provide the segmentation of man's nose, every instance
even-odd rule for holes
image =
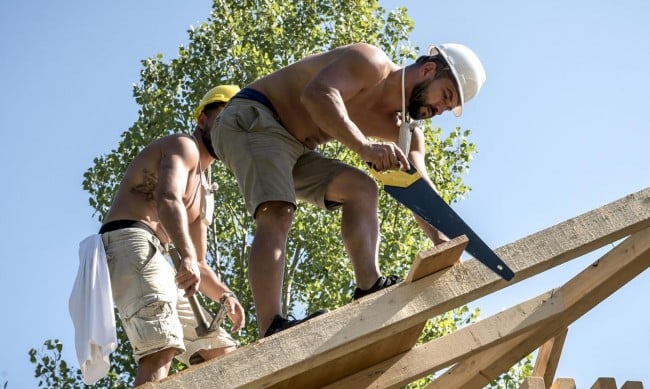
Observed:
[[[443,114],[446,111],[450,110],[450,108],[440,103],[435,105],[436,110],[436,114],[433,116],[438,116]]]

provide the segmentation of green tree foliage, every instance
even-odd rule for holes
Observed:
[[[308,55],[350,43],[363,41],[377,45],[399,63],[415,58],[417,48],[400,44],[407,41],[414,24],[403,7],[389,12],[372,0],[214,0],[211,15],[206,22],[189,30],[189,44],[179,47],[177,58],[167,61],[160,55],[142,60],[141,80],[133,89],[135,100],[140,107],[138,119],[121,137],[117,147],[110,152],[97,158],[84,175],[83,188],[89,192],[89,202],[100,221],[108,211],[113,195],[128,164],[143,147],[154,139],[176,132],[191,132],[193,125],[193,110],[206,90],[217,84],[237,84],[241,86]],[[287,262],[283,294],[284,312],[298,315],[323,307],[335,308],[350,302],[354,275],[340,239],[340,212],[325,212],[300,203],[287,248]],[[254,227],[253,219],[247,214],[234,177],[219,163],[215,163],[212,179],[221,185],[216,197],[217,217],[209,232],[208,262],[238,295],[249,317],[248,324],[238,338],[245,345],[257,338],[255,312],[247,279],[247,264]],[[425,122],[428,170],[442,195],[449,202],[455,201],[470,190],[462,181],[476,148],[468,139],[470,132],[456,127],[444,136],[441,129],[435,129]],[[431,245],[409,212],[382,192],[379,213],[382,235],[380,250],[381,269],[388,274],[406,274],[415,254]],[[73,372],[61,357],[62,344],[57,340],[47,340],[42,351],[31,350],[30,355],[42,387],[83,387],[79,369]],[[95,386],[103,388],[129,387],[133,381],[135,368],[128,341],[118,321],[119,349],[112,354],[111,374]],[[452,331],[475,318],[478,312],[470,313],[467,306],[434,319],[427,327],[421,339],[428,340]],[[364,168],[356,156],[335,141],[321,148],[322,153],[342,159],[353,165]],[[185,367],[176,362],[173,371]],[[214,312],[218,307],[205,302]]]

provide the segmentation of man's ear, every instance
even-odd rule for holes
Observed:
[[[197,126],[202,129],[205,128],[207,117],[204,111],[202,111],[199,116],[197,120]]]
[[[427,61],[421,65],[421,72],[422,76],[426,78],[427,77],[436,73],[437,69],[437,65],[436,63],[431,61]]]

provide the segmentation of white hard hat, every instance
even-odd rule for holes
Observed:
[[[445,44],[433,45],[428,48],[428,55],[432,56],[438,54],[442,56],[449,65],[451,71],[454,76],[459,94],[459,105],[451,110],[457,118],[462,115],[462,105],[477,95],[479,91],[486,79],[486,73],[477,55],[470,49],[464,45],[451,43]]]

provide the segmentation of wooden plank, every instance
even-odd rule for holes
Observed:
[[[511,366],[540,345],[557,334],[630,280],[650,266],[650,227],[631,236],[560,288],[557,293],[563,295],[564,302],[570,309],[549,323],[519,337],[520,341],[517,345],[511,341],[485,351],[474,357],[459,363],[429,385],[427,389],[452,387],[473,388],[481,388],[502,373],[508,370]]]
[[[411,349],[416,343],[426,323],[426,319],[405,330],[355,351],[349,353],[324,364],[317,369],[311,369],[276,384],[269,386],[273,389],[319,387],[335,381]],[[417,255],[406,279],[407,284],[429,275],[448,268],[454,264],[460,263],[460,258],[468,242],[467,236],[460,236]],[[380,293],[389,293],[389,291],[380,291]]]
[[[537,376],[530,376],[525,379],[524,380],[520,386],[519,389],[546,389],[546,387],[544,383],[544,378]]]
[[[467,237],[464,235],[453,239],[451,241],[434,247],[417,255],[411,268],[405,280],[407,282],[412,282],[420,279],[426,276],[460,263],[460,258],[468,243]],[[445,255],[441,255],[441,250],[444,250]],[[450,247],[449,250],[445,248]]]
[[[615,379],[611,377],[599,377],[594,383],[591,387],[591,389],[617,389],[617,385]]]
[[[358,371],[382,362],[386,357],[405,352],[415,344],[422,331],[422,324],[389,338],[345,355],[337,359],[328,362],[318,368],[312,369],[270,386],[272,389],[320,388],[343,377],[345,377]]]
[[[576,385],[574,380],[570,378],[558,378],[550,387],[550,389],[576,389]]]
[[[475,259],[466,261],[443,272],[439,272],[409,284],[399,285],[388,293],[378,293],[268,338],[262,339],[214,361],[209,361],[188,370],[183,374],[155,385],[161,388],[173,387],[198,388],[204,387],[225,388],[237,386],[264,387],[276,384],[308,371],[312,371],[336,359],[404,331],[432,317],[515,283],[591,251],[650,225],[650,189],[646,189],[498,249],[497,253],[517,274],[511,282],[505,282]]]
[[[565,340],[568,332],[568,328],[564,328],[559,334],[543,344],[538,353],[534,369],[532,375],[534,376],[543,377],[546,386],[550,386],[554,379]]]
[[[542,334],[544,338],[534,345],[535,347],[556,333],[545,334],[549,331],[564,332],[566,327],[557,326],[558,320],[571,323],[648,266],[647,259],[644,264],[643,256],[650,256],[650,229],[647,229],[616,251],[611,252],[593,266],[589,267],[559,289],[542,295],[441,338],[431,341],[408,352],[385,361],[335,383],[330,387],[345,388],[374,387],[381,388],[398,387],[448,366],[496,344],[506,342],[524,332],[529,333],[542,324],[547,331]],[[445,381],[437,387],[467,387],[466,383]],[[516,343],[509,342],[506,351],[522,342],[524,338],[519,337]],[[621,255],[638,254],[637,258],[621,258]],[[492,361],[501,357],[491,355],[484,360]],[[524,356],[522,355],[507,365],[506,369]],[[476,385],[481,388],[487,382]],[[638,251],[629,251],[630,246]],[[486,376],[482,370],[480,375]]]
[[[409,351],[378,364],[331,384],[327,389],[390,388],[401,387],[411,382],[416,378],[425,376],[446,367],[475,354],[493,345],[504,341],[542,325],[553,319],[563,311],[562,298],[552,290],[534,298],[442,337],[432,340]]]

